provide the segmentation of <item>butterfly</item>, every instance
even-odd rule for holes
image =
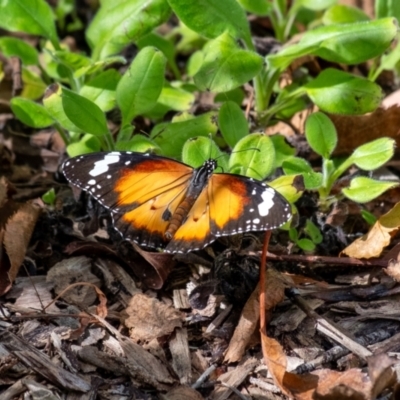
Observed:
[[[221,236],[233,235],[249,231],[261,231],[274,229],[285,223],[291,216],[291,207],[284,197],[265,183],[239,175],[227,173],[215,173],[218,166],[216,159],[208,159],[197,169],[183,163],[164,157],[148,153],[126,152],[99,152],[80,156],[67,160],[62,167],[64,175],[70,183],[86,191],[111,212],[114,226],[125,239],[131,240],[142,246],[153,248],[160,248],[170,253],[185,253],[203,248]]]

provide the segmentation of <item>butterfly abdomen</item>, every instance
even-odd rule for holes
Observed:
[[[172,216],[170,222],[166,231],[164,235],[167,240],[171,240],[176,232],[185,220],[190,210],[198,197],[187,196],[179,205]]]

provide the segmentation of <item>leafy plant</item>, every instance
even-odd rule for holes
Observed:
[[[346,171],[353,165],[364,171],[374,171],[390,160],[394,153],[395,141],[390,138],[381,138],[360,146],[345,160],[340,161],[330,158],[337,145],[337,134],[334,125],[326,115],[320,112],[316,112],[307,118],[305,128],[306,139],[313,150],[322,157],[322,163],[321,172],[315,172],[309,163],[305,160],[294,156],[286,159],[283,163],[283,169],[286,174],[301,174],[304,179],[306,189],[318,191],[320,203],[323,209],[327,209],[331,204],[344,197],[359,203],[363,203],[373,200],[387,190],[399,185],[397,182],[381,181],[365,176],[356,176],[351,179],[349,187],[343,188],[336,194],[331,193],[333,186]]]
[[[223,138],[218,141],[219,145],[232,147],[250,132],[249,125],[239,105],[243,96],[239,89],[250,80],[254,82],[255,126],[264,125],[275,116],[290,116],[291,111],[307,106],[307,98],[325,111],[348,114],[360,114],[376,109],[382,95],[379,86],[368,80],[336,69],[324,70],[317,78],[307,75],[283,90],[276,85],[282,74],[291,62],[299,57],[314,55],[330,61],[353,64],[379,57],[388,47],[397,33],[395,6],[385,7],[385,2],[377,2],[380,19],[373,21],[349,8],[337,8],[333,0],[318,2],[295,0],[288,9],[286,2],[275,0],[270,2],[223,0],[216,3],[174,0],[128,1],[116,4],[110,1],[103,1],[97,13],[86,30],[86,38],[91,50],[91,54],[74,53],[58,38],[52,10],[44,0],[32,0],[28,6],[24,0],[9,1],[0,0],[1,26],[11,31],[18,31],[41,36],[44,40],[40,51],[43,61],[40,66],[38,51],[17,38],[2,38],[0,47],[6,56],[17,55],[24,62],[24,81],[36,80],[35,87],[40,89],[11,100],[11,105],[15,115],[28,125],[37,128],[53,125],[60,133],[67,145],[68,154],[74,155],[89,151],[118,149],[151,150],[179,158],[185,141],[196,136],[216,135],[219,127]],[[302,11],[307,10],[316,16],[325,10],[321,26],[307,31],[298,43],[286,46],[277,53],[263,57],[257,53],[253,43],[245,10],[270,17],[278,39],[287,40],[294,32],[295,21],[302,18]],[[217,94],[214,102],[222,102],[219,112],[211,112],[196,117],[189,112],[197,91],[211,91]],[[157,123],[168,111],[183,112],[182,116],[177,115],[168,122],[158,122],[148,136],[136,133],[131,121],[140,116],[145,116]],[[122,76],[118,68],[127,60],[117,54],[133,41],[139,48],[137,55]],[[169,18],[173,11],[178,18],[180,24],[165,37],[157,35],[157,28]],[[117,107],[120,111],[122,121],[118,132],[110,132],[105,113]],[[65,27],[65,16],[74,12],[70,2],[65,0],[55,10],[59,27]],[[185,72],[180,71],[176,62],[177,52],[192,54]],[[44,107],[33,101],[40,97],[49,79],[58,85],[47,90],[44,100]],[[170,69],[176,81],[166,82],[164,78],[166,67]],[[382,58],[381,66],[377,64],[374,76],[390,62]],[[43,73],[39,74],[31,72],[30,65],[39,66]],[[71,30],[81,25],[75,17]],[[272,94],[277,98],[271,106]]]
[[[397,21],[400,11],[395,2],[376,0],[377,20],[371,20],[358,9],[336,4],[336,0],[294,0],[289,7],[288,2],[280,0],[223,0],[215,2],[180,0],[143,0],[119,2],[102,1],[98,11],[86,30],[86,38],[91,51],[87,54],[74,52],[58,38],[56,28],[73,30],[82,25],[74,13],[70,0],[62,0],[54,11],[44,0],[33,0],[27,3],[23,0],[0,0],[0,26],[8,30],[38,35],[42,38],[39,50],[16,38],[0,38],[0,49],[6,57],[17,56],[23,61],[24,92],[10,101],[13,112],[25,124],[35,128],[54,127],[61,135],[70,156],[102,150],[154,151],[198,167],[208,156],[217,158],[221,169],[263,180],[281,166],[286,175],[270,183],[293,203],[301,196],[302,190],[294,187],[295,174],[302,174],[306,190],[317,190],[323,209],[344,196],[358,202],[369,201],[393,186],[396,182],[380,182],[368,176],[354,176],[348,186],[335,195],[331,190],[352,164],[365,171],[372,171],[387,162],[393,154],[394,142],[386,137],[362,146],[342,162],[331,158],[338,139],[335,128],[327,116],[320,112],[309,116],[306,126],[306,138],[313,150],[322,157],[321,172],[316,172],[307,161],[295,156],[295,150],[279,135],[268,137],[261,133],[255,133],[275,119],[286,119],[313,103],[323,112],[353,115],[374,111],[380,103],[383,91],[374,81],[383,69],[395,69],[400,59],[400,48],[397,44],[386,54],[397,34]],[[270,17],[277,39],[286,42],[296,33],[296,22],[308,28],[297,42],[292,41],[273,54],[259,55],[253,41],[246,12]],[[337,68],[327,68],[315,76],[303,67],[297,75],[293,74],[291,84],[282,88],[279,83],[288,66],[298,59],[309,56],[350,66],[373,59],[368,78],[357,76]],[[289,232],[293,241],[302,249],[312,251],[319,242],[318,228],[308,220],[305,228],[300,232],[292,228]],[[200,114],[190,113],[197,95],[203,92],[215,93],[211,110]],[[246,95],[243,87],[252,82],[254,105],[249,118],[241,106]],[[111,130],[106,113],[116,109],[120,112],[121,121],[117,130]],[[158,28],[169,19],[173,12],[179,23],[165,35],[160,35]],[[137,53],[130,64],[120,53],[130,43],[136,44]],[[136,120],[148,120],[148,132],[137,131]],[[185,68],[177,63],[177,55],[188,58]],[[66,27],[66,15],[72,16],[73,24]],[[230,156],[222,150],[232,149]],[[42,104],[36,101],[43,96]]]

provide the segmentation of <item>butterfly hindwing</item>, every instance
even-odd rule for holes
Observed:
[[[234,174],[217,174],[212,175],[206,187],[194,204],[186,219],[167,246],[165,251],[182,253],[200,249],[213,241],[218,237],[232,235],[250,231],[259,231],[275,229],[287,221],[291,216],[290,206],[284,198],[272,188],[262,182]]]
[[[210,179],[209,185],[211,232],[216,236],[226,236],[251,231],[258,231],[271,230],[280,226],[288,220],[291,216],[290,204],[277,192],[272,188],[262,182],[249,178],[238,175],[230,174],[214,174]]]

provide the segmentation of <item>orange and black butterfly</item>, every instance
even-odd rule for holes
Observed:
[[[195,169],[187,165],[168,158],[145,153],[125,152],[106,152],[79,156],[66,161],[63,166],[63,171],[67,179],[74,185],[88,192],[105,207],[111,211],[115,228],[127,239],[132,240],[143,247],[162,248],[171,253],[183,253],[201,249],[219,237],[251,231],[260,231],[274,229],[285,223],[291,216],[290,205],[281,195],[272,188],[261,182],[247,177],[226,173],[215,173],[217,161],[213,159],[206,160],[201,167]]]

